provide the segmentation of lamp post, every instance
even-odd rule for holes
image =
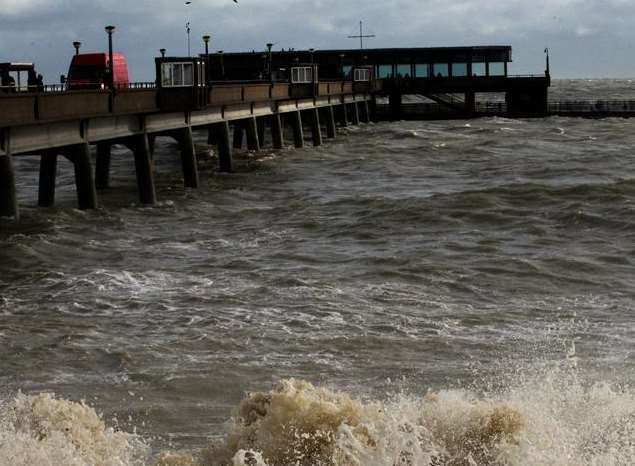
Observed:
[[[79,55],[79,51],[82,44],[78,41],[74,41],[76,42],[73,42],[73,46],[75,49],[75,55]]]
[[[224,62],[223,55],[223,50],[219,50],[218,52],[219,56],[221,73],[221,76],[224,80],[225,74]]]
[[[186,24],[187,43],[188,57],[192,56],[191,55],[191,40],[190,35],[191,31],[190,24],[189,20]]]
[[[113,89],[114,87],[114,73],[113,54],[113,50],[112,35],[115,30],[115,26],[110,25],[105,27],[105,30],[108,35],[109,49],[109,75],[110,73],[109,80],[110,88]]]
[[[161,55],[162,58],[164,58],[166,53],[166,49],[165,48],[161,48],[159,51]]]
[[[205,54],[206,58],[209,58],[209,44],[211,37],[210,35],[204,35],[202,38],[205,45]]]
[[[546,56],[546,69],[545,73],[547,77],[550,77],[550,64],[549,49],[547,48],[546,47],[544,52]]]
[[[339,56],[340,60],[340,67],[342,78],[344,78],[344,60],[345,54],[341,53]]]
[[[271,81],[273,80],[272,59],[272,48],[274,44],[272,43],[268,43],[266,44],[267,50],[267,72],[269,76],[269,80]]]
[[[315,49],[314,48],[310,48],[309,50],[310,54],[310,61],[312,65],[314,62],[314,53]]]

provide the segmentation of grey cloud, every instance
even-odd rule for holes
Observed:
[[[364,19],[369,31],[377,35],[368,45],[382,47],[511,44],[514,48],[513,72],[541,72],[544,67],[543,47],[548,46],[552,49],[554,72],[560,76],[635,76],[631,63],[635,38],[635,2],[620,0],[461,0],[450,2],[446,0],[341,1],[331,0],[241,0],[238,7],[230,0],[195,0],[191,7],[186,8],[181,0],[87,2],[75,0],[52,1],[48,0],[0,0],[0,60],[31,60],[37,63],[49,81],[54,81],[60,73],[65,73],[72,52],[71,41],[78,39],[83,41],[85,50],[104,50],[106,45],[103,28],[108,22],[117,25],[115,46],[129,57],[133,79],[148,80],[153,79],[153,59],[160,47],[166,47],[171,54],[184,54],[186,49],[185,22],[191,20],[194,51],[201,51],[200,35],[212,33],[214,50],[243,50],[262,49],[267,41],[278,42],[277,47],[309,48],[354,47],[356,43],[345,37],[356,31],[358,19]]]

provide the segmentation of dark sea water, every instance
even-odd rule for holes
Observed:
[[[114,150],[112,189],[100,194],[101,209],[91,212],[76,211],[71,164],[60,161],[56,208],[36,209],[38,158],[16,159],[22,223],[0,228],[0,465],[57,464],[88,465],[155,464],[161,451],[163,464],[308,465],[633,465],[635,460],[635,120],[623,119],[592,120],[559,118],[516,120],[492,118],[466,121],[376,123],[341,130],[337,139],[317,148],[237,155],[237,173],[220,176],[200,134],[201,189],[183,189],[177,145],[159,138],[156,157],[158,206],[138,207],[133,159],[122,147]],[[552,99],[635,98],[632,81],[556,81]]]

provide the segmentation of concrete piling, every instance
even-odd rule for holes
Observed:
[[[260,143],[258,133],[258,125],[256,117],[251,117],[246,120],[247,148],[251,151],[260,151]]]
[[[63,155],[71,161],[74,165],[76,189],[77,193],[78,207],[80,210],[97,209],[97,198],[95,182],[90,156],[90,149],[88,143],[84,143],[69,147],[63,151]]]
[[[339,122],[341,127],[347,127],[349,123],[348,117],[347,108],[346,104],[342,104],[338,106],[339,108],[339,112],[338,110],[339,116]]]
[[[110,187],[110,175],[111,153],[111,144],[108,142],[97,143],[96,165],[95,170],[95,181],[97,189],[106,189]]]
[[[273,146],[274,149],[282,149],[284,144],[283,128],[280,114],[276,113],[271,116],[271,131]]]
[[[38,206],[43,207],[50,207],[54,205],[55,199],[57,168],[57,163],[58,155],[53,151],[46,151],[40,155],[40,170],[39,177],[38,200]]]
[[[212,128],[214,131],[214,137],[217,142],[218,146],[219,167],[219,171],[227,173],[232,172],[232,147],[230,141],[230,129],[228,121],[223,121],[225,122],[218,123]]]
[[[309,110],[311,126],[313,145],[316,146],[320,146],[323,144],[323,140],[321,130],[319,112],[318,108],[314,108]]]
[[[264,147],[265,136],[266,126],[266,117],[257,117],[257,123],[258,137],[259,143],[261,148]]]
[[[369,123],[370,121],[370,113],[368,103],[368,101],[364,100],[358,104],[360,108],[360,120],[364,123]]]
[[[15,180],[15,176],[12,158],[10,155],[2,155],[0,158],[0,217],[10,217],[19,220],[19,210],[17,200]]]
[[[236,149],[241,149],[242,147],[244,135],[244,128],[241,122],[235,122],[233,126],[233,148]]]
[[[357,102],[353,102],[350,106],[353,125],[357,125],[356,126],[360,124],[360,119],[358,103]]]
[[[289,119],[293,132],[294,140],[294,144],[296,148],[300,148],[304,147],[304,137],[303,130],[302,119],[300,111],[293,111],[288,114]]]
[[[325,118],[326,128],[326,136],[328,139],[332,139],[336,137],[336,133],[335,114],[333,106],[329,106],[324,108],[323,113]]]
[[[156,203],[156,193],[153,172],[153,167],[147,133],[132,137],[129,147],[133,150],[135,161],[135,166],[140,202],[141,204],[152,205]]]
[[[183,176],[185,187],[192,188],[198,188],[199,184],[198,165],[193,140],[192,128],[188,126],[179,131],[175,134],[175,138],[178,142],[180,147]]]

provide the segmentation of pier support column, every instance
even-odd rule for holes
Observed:
[[[466,92],[465,95],[465,111],[468,113],[475,113],[476,111],[476,97],[475,92]]]
[[[153,172],[153,164],[151,156],[147,133],[142,135],[134,136],[129,144],[129,148],[134,152],[136,175],[139,193],[139,199],[141,204],[152,205],[156,203],[156,193]]]
[[[90,149],[88,143],[83,143],[66,148],[62,154],[74,164],[76,191],[77,189],[78,209],[83,210],[93,209],[97,208],[97,198],[95,182],[90,156]]]
[[[352,117],[352,124],[358,126],[360,123],[360,118],[358,104],[357,102],[354,102],[350,105]]]
[[[281,118],[280,114],[276,113],[271,116],[271,131],[273,146],[274,149],[282,149],[284,145],[283,127],[282,125]]]
[[[339,112],[338,110],[339,116],[340,127],[347,127],[349,123],[348,117],[347,108],[346,104],[342,104],[338,106],[339,108]]]
[[[15,180],[15,176],[12,158],[9,154],[5,155],[0,155],[0,217],[9,217],[14,218],[17,222],[19,219],[19,210],[17,200]]]
[[[111,153],[111,144],[107,142],[97,143],[97,148],[95,172],[95,181],[97,189],[106,189],[110,187],[110,175]]]
[[[323,143],[320,121],[319,112],[319,108],[314,108],[309,110],[311,126],[313,145],[316,146],[321,146]]]
[[[360,120],[364,123],[370,123],[370,113],[368,103],[369,102],[365,100],[361,102],[359,102],[360,109],[361,107],[360,116]]]
[[[266,117],[257,117],[257,124],[258,136],[259,144],[261,148],[264,147],[265,136],[266,126]]]
[[[260,151],[260,143],[258,135],[258,126],[257,122],[256,117],[251,117],[246,120],[247,145],[249,151]]]
[[[212,129],[214,133],[214,137],[217,142],[218,146],[219,168],[219,172],[229,173],[232,172],[232,147],[230,141],[230,129],[228,121],[224,121],[216,124]]]
[[[398,93],[394,93],[389,95],[389,103],[390,115],[391,119],[396,120],[400,120],[402,115],[402,95]]]
[[[217,145],[218,144],[218,140],[216,136],[217,130],[218,129],[215,129],[213,125],[209,126],[207,130],[208,134],[207,144],[211,146]]]
[[[242,147],[244,135],[244,128],[241,122],[235,122],[233,126],[234,127],[233,132],[233,148],[236,149],[241,149]]]
[[[323,115],[325,119],[326,127],[326,136],[328,139],[332,139],[336,137],[336,128],[334,110],[333,106],[328,106],[323,109]]]
[[[293,131],[294,140],[294,144],[296,148],[300,148],[304,147],[304,135],[303,130],[302,119],[300,111],[293,111],[288,114],[289,121]]]
[[[184,185],[185,187],[194,188],[199,188],[199,180],[197,160],[194,147],[192,130],[189,126],[173,133],[173,136],[179,144],[181,152],[181,157]]]
[[[55,199],[57,168],[57,154],[52,151],[46,151],[42,153],[40,160],[39,186],[38,193],[38,206],[43,207],[50,207],[54,205]]]

